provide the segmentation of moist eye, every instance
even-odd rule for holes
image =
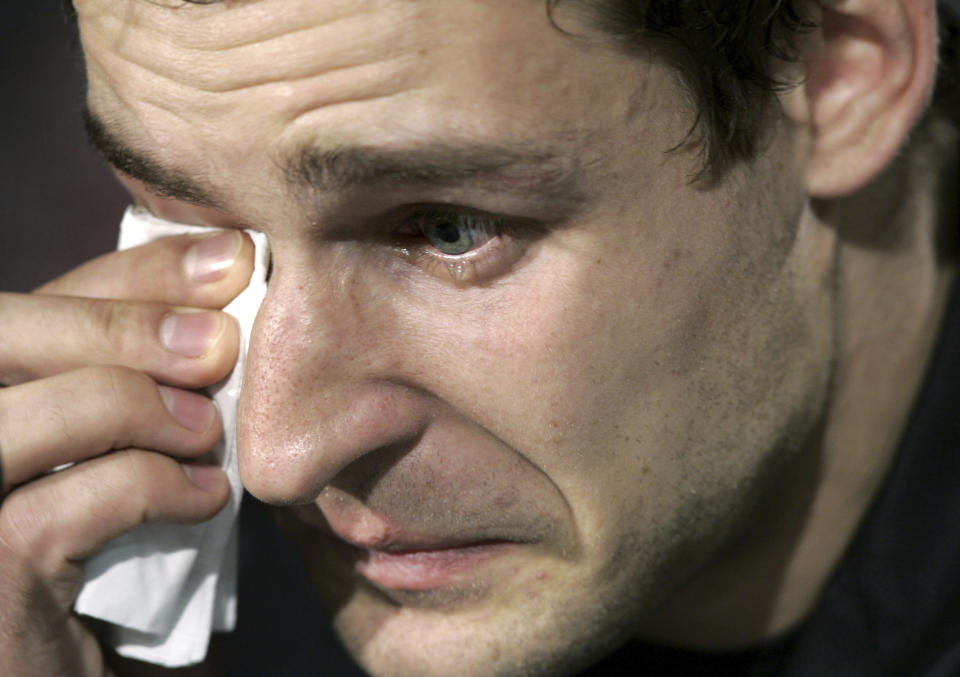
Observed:
[[[438,211],[423,213],[418,220],[420,233],[438,252],[447,256],[461,256],[469,253],[500,235],[500,220],[484,215],[470,213]]]
[[[401,217],[394,230],[401,245],[396,250],[415,265],[431,275],[461,285],[479,284],[491,281],[509,271],[527,249],[528,245],[545,232],[542,226],[533,220],[509,217],[448,205],[420,205]]]
[[[421,227],[424,237],[439,251],[448,255],[459,255],[467,253],[474,248],[477,243],[477,238],[471,230],[470,225],[457,215],[446,214],[426,219]]]

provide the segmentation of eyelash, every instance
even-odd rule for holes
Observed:
[[[524,252],[533,235],[532,225],[492,214],[459,208],[436,206],[425,206],[418,208],[401,220],[398,233],[410,242],[398,248],[401,254],[420,268],[433,275],[447,279],[459,285],[466,285],[486,282],[506,273]],[[480,233],[475,246],[467,251],[455,254],[444,253],[429,242],[424,229],[444,223],[455,222],[460,228],[471,228]]]

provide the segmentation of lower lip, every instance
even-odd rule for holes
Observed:
[[[475,569],[484,563],[504,553],[510,544],[499,542],[442,549],[399,551],[360,550],[354,565],[354,570],[368,580],[384,588],[398,590],[424,591],[450,585],[456,582],[458,577]]]

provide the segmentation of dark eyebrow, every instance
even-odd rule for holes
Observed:
[[[446,144],[432,143],[423,147],[391,149],[363,146],[352,146],[329,149],[306,147],[293,156],[286,168],[287,180],[310,191],[335,192],[361,188],[399,189],[420,186],[453,186],[467,183],[476,188],[527,195],[532,193],[569,202],[579,202],[583,199],[575,190],[580,169],[576,163],[565,157],[534,149],[481,143]]]
[[[179,172],[163,167],[134,150],[109,130],[102,120],[85,104],[82,111],[85,128],[89,142],[105,161],[124,174],[141,181],[153,192],[162,197],[175,198],[193,204],[216,209],[221,208],[221,202],[194,180]]]
[[[585,200],[577,191],[580,167],[568,158],[536,149],[486,143],[432,144],[422,147],[392,149],[356,146],[327,149],[308,146],[293,155],[285,167],[286,178],[290,183],[310,192],[342,192],[354,189],[397,189],[418,186],[453,186],[467,183],[476,188],[525,196],[533,194],[562,203],[575,204]],[[111,132],[99,117],[85,106],[83,112],[88,139],[101,156],[117,170],[144,183],[156,194],[215,209],[222,208],[222,202],[191,177],[162,166],[134,150]]]

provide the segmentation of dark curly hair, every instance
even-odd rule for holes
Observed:
[[[704,161],[701,176],[716,177],[737,161],[753,159],[776,93],[799,84],[776,78],[777,64],[796,60],[798,38],[818,27],[807,13],[814,0],[547,0],[548,12],[567,2],[576,2],[588,8],[598,28],[628,48],[649,45],[655,46],[658,54],[673,66],[692,101],[697,118],[679,147],[692,140],[698,144]],[[960,20],[944,3],[940,25],[940,69],[932,110],[952,121],[955,127],[960,123],[960,56]]]
[[[802,11],[807,0],[576,0],[588,8],[598,28],[628,49],[649,44],[675,69],[691,100],[697,117],[687,136],[677,147],[692,139],[697,142],[704,160],[704,173],[719,173],[738,160],[750,159],[755,155],[758,136],[774,94],[795,84],[774,76],[774,61],[792,61],[795,57],[795,44],[798,36],[817,27]],[[549,13],[569,0],[547,0]]]
[[[651,44],[674,67],[691,99],[697,117],[686,137],[676,147],[696,142],[704,159],[702,176],[718,176],[734,163],[753,158],[776,92],[797,84],[776,78],[777,62],[794,60],[796,42],[802,34],[817,27],[803,11],[813,0],[545,0],[548,16],[554,22],[554,12],[561,4],[576,3],[588,9],[598,28],[628,49]],[[949,13],[941,22],[941,70],[935,107],[956,122],[960,106],[957,100],[960,87],[960,33],[956,17]],[[221,0],[179,0],[185,4],[211,4]],[[70,16],[76,17],[70,0],[62,0]]]

